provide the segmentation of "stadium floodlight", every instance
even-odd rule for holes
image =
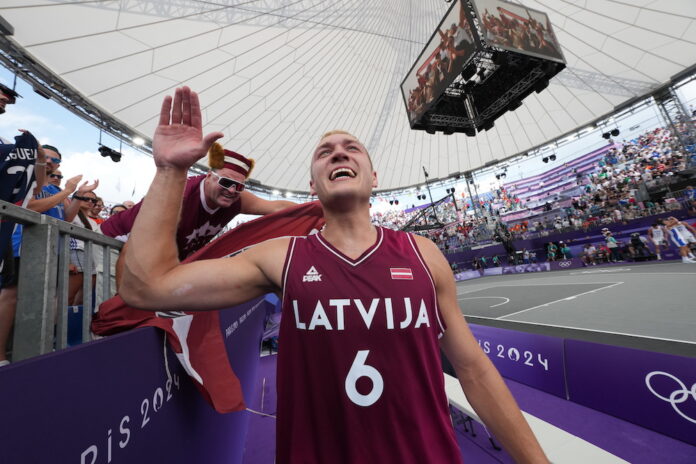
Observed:
[[[605,139],[609,139],[611,136],[612,135],[608,132],[606,132],[602,134],[602,137]]]
[[[114,150],[106,146],[102,145],[101,145],[98,150],[100,153],[102,157],[110,157],[113,162],[120,162],[122,155],[121,153]]]
[[[544,163],[548,163],[549,161],[549,157],[543,157],[542,160]]]
[[[614,137],[618,136],[620,133],[619,129],[617,128],[616,128],[611,131],[611,135]]]
[[[555,161],[556,160],[556,156],[557,155],[553,154],[549,156],[549,160],[551,161]]]
[[[140,146],[144,145],[145,141],[144,139],[138,136],[137,136],[132,139],[132,140],[135,145]]]

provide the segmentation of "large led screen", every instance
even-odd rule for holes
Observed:
[[[484,40],[490,45],[497,46],[512,51],[565,63],[560,46],[551,26],[548,16],[544,13],[519,5],[497,0],[475,0],[474,4],[482,31]]]
[[[409,120],[412,126],[433,104],[461,71],[463,66],[475,51],[475,44],[471,28],[464,9],[462,0],[457,0],[450,8],[435,32],[421,53],[401,85],[402,94],[405,101]]]

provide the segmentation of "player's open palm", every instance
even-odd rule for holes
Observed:
[[[176,89],[174,97],[166,96],[163,102],[158,126],[153,139],[153,156],[158,167],[173,167],[183,169],[187,169],[206,154],[212,143],[223,136],[219,131],[203,136],[200,104],[197,94],[185,86]]]

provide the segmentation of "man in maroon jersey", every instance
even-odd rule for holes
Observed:
[[[272,201],[262,199],[245,189],[245,180],[249,177],[254,165],[253,161],[238,153],[224,149],[224,159],[220,160],[221,167],[213,168],[206,174],[188,178],[183,194],[182,214],[176,232],[176,240],[180,261],[209,243],[235,216],[240,214],[261,215],[269,214],[287,207],[296,206],[292,202],[280,200]],[[142,205],[141,201],[127,210],[112,216],[100,225],[100,229],[103,234],[123,241],[127,240]],[[121,251],[116,267],[118,284],[121,275],[124,261],[129,248],[125,245]]]
[[[462,462],[449,416],[439,355],[440,346],[453,365],[469,401],[493,433],[517,462],[548,462],[503,381],[470,332],[457,304],[454,279],[446,259],[428,239],[372,226],[369,214],[370,193],[378,183],[367,149],[354,137],[342,131],[325,134],[312,156],[310,190],[318,195],[327,224],[321,233],[304,238],[282,238],[262,243],[233,258],[191,262],[183,265],[178,262],[174,234],[188,167],[201,157],[222,133],[202,134],[198,96],[185,87],[165,99],[153,141],[153,156],[158,169],[128,241],[133,252],[127,255],[121,297],[132,306],[149,310],[212,310],[234,305],[270,292],[282,293],[284,314],[280,329],[283,342],[278,361],[277,462],[336,463],[394,462],[403,463],[446,463]],[[153,229],[158,231],[159,240],[151,240]]]

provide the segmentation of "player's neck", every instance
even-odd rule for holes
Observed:
[[[322,237],[347,256],[354,259],[360,256],[367,249],[374,244],[377,238],[377,228],[371,223],[369,214],[332,215],[325,216],[326,221],[326,225],[322,233]]]

